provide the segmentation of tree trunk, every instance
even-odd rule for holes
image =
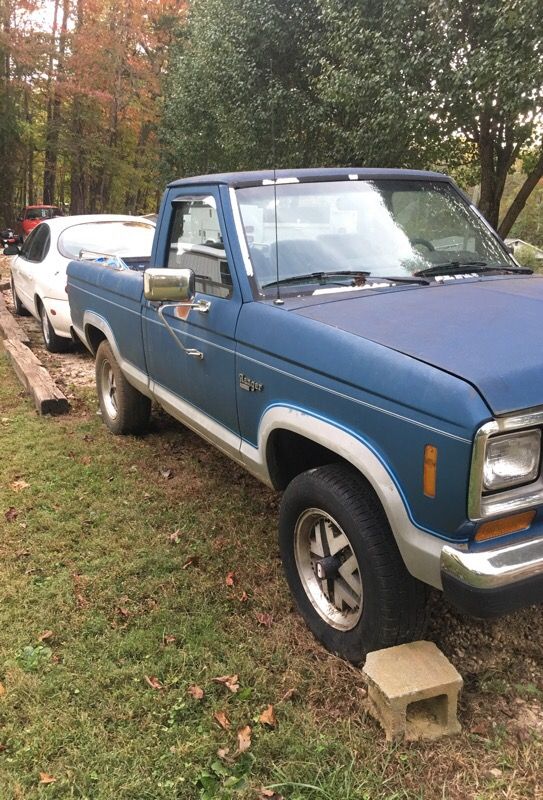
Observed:
[[[64,61],[68,21],[70,10],[69,0],[63,0],[63,16],[61,26],[57,62],[56,77],[53,81],[53,54],[51,55],[50,68],[50,87],[48,107],[48,116],[46,134],[46,144],[44,174],[44,203],[53,205],[56,201],[56,193],[58,154],[58,146],[61,123],[61,97],[59,89],[59,83],[62,79],[64,68]],[[56,22],[59,0],[55,1],[55,19],[53,29],[53,49],[55,45],[56,33]]]
[[[513,225],[524,208],[529,197],[543,175],[543,148],[540,155],[534,167],[525,180],[506,213],[498,229],[500,235],[503,239],[508,235]]]

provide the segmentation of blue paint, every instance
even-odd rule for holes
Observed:
[[[228,263],[233,277],[231,298],[196,296],[212,302],[207,315],[193,310],[185,321],[165,311],[182,344],[202,351],[203,361],[183,355],[161,323],[154,305],[143,298],[143,275],[126,271],[119,272],[76,261],[68,267],[69,298],[75,325],[81,329],[85,310],[91,310],[109,322],[123,357],[166,389],[223,426],[225,430],[256,447],[260,422],[267,409],[281,405],[301,410],[348,433],[374,453],[397,486],[411,521],[422,530],[456,544],[471,541],[476,527],[467,517],[467,492],[475,431],[495,415],[543,404],[543,381],[541,309],[543,305],[543,280],[539,277],[500,276],[458,280],[421,286],[408,285],[324,295],[285,293],[283,306],[256,296],[245,268],[229,189],[273,180],[274,172],[262,171],[193,177],[171,183],[163,196],[150,264],[165,267],[173,204],[184,196],[211,195],[215,200]],[[278,170],[277,179],[323,180],[376,179],[452,181],[436,172],[350,169]],[[423,454],[427,443],[438,448],[437,491],[435,499],[425,497],[422,490]],[[249,392],[239,388],[240,372],[263,386],[263,391]]]

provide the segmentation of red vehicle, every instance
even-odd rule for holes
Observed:
[[[18,217],[16,225],[16,232],[19,237],[20,241],[24,241],[31,231],[43,220],[63,215],[62,211],[59,207],[50,205],[42,205],[30,205],[23,208],[20,216]]]

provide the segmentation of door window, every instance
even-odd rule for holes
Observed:
[[[174,202],[168,249],[167,267],[172,268],[190,268],[195,274],[195,287],[198,292],[222,298],[230,298],[232,294],[232,279],[226,256],[215,200],[211,195],[199,198],[187,198]]]

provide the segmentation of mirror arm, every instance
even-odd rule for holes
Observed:
[[[172,337],[176,344],[185,354],[202,360],[204,357],[203,353],[193,348],[186,348],[179,339],[175,331],[165,318],[164,311],[169,308],[175,308],[182,307],[195,308],[202,312],[207,312],[212,304],[208,301],[200,300],[195,303],[169,303],[161,305],[157,308],[157,313],[164,324],[167,330]]]

